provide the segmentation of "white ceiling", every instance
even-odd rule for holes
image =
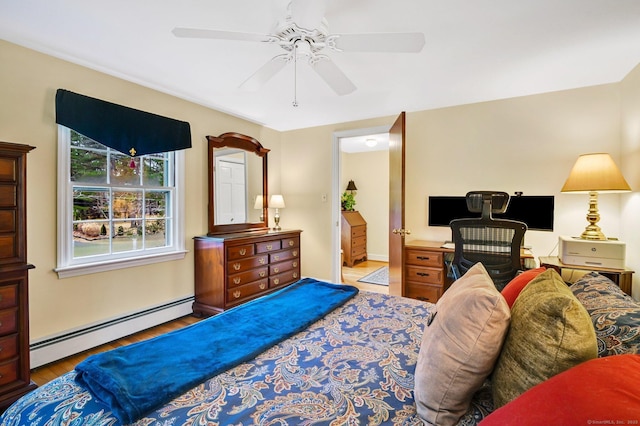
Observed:
[[[325,15],[330,33],[423,32],[427,41],[421,53],[376,53],[331,52],[327,53],[358,88],[349,95],[338,96],[304,63],[297,65],[297,107],[293,107],[294,91],[294,64],[289,64],[256,93],[237,88],[248,76],[282,50],[276,45],[255,42],[176,38],[171,31],[176,26],[267,34],[272,32],[278,20],[284,17],[288,0],[7,0],[0,0],[0,38],[252,121],[280,131],[389,115],[400,113],[540,93],[620,81],[640,60],[640,0],[329,0]]]

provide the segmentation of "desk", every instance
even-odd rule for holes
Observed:
[[[546,257],[539,257],[540,267],[553,268],[562,276],[562,270],[572,270],[588,272],[596,272],[612,280],[626,294],[631,296],[632,288],[632,279],[634,271],[627,268],[623,269],[616,269],[591,266],[571,265],[565,264],[556,256],[550,256]]]
[[[451,261],[455,250],[453,244],[440,241],[414,240],[405,243],[404,250],[404,287],[403,292],[404,296],[434,303],[439,299],[452,282],[447,276],[447,268],[446,263]],[[523,265],[527,259],[533,259],[532,255],[526,250],[521,251],[521,260]]]

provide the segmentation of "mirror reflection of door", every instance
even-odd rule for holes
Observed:
[[[247,214],[246,162],[246,153],[239,151],[227,153],[216,152],[215,157],[215,190],[217,202],[215,204],[215,224],[227,224],[242,223],[246,222]]]

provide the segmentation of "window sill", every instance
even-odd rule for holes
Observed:
[[[54,270],[58,275],[59,279],[114,270],[145,265],[169,261],[184,259],[187,252],[185,249],[180,251],[144,256],[128,259],[124,259],[105,262],[78,265],[56,268]]]

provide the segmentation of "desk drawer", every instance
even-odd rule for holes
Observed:
[[[411,281],[429,284],[433,284],[442,286],[444,283],[444,271],[442,267],[438,268],[431,268],[407,265],[405,267],[405,278],[407,281]]]
[[[270,257],[270,263],[274,263],[279,262],[290,259],[298,258],[299,256],[299,249],[297,248],[293,248],[293,249],[281,251],[281,252],[271,254]]]
[[[242,285],[247,284],[253,281],[268,277],[268,266],[263,266],[265,267],[258,268],[241,273],[228,276],[228,287],[233,287]]]
[[[418,283],[410,282],[406,282],[405,289],[405,296],[411,298],[432,303],[436,303],[442,294],[442,287],[436,286],[426,285]]]
[[[264,255],[258,256],[246,259],[241,260],[237,260],[228,262],[228,273],[233,274],[243,272],[251,269],[257,267],[263,266],[268,264],[268,255]]]
[[[239,302],[248,297],[256,295],[268,289],[268,281],[266,278],[246,285],[232,288],[227,291],[227,301],[232,304],[236,302]]]
[[[256,244],[258,253],[263,253],[276,251],[281,249],[282,247],[281,243],[282,244],[281,240],[273,240],[275,241],[270,241],[258,243]]]
[[[352,238],[363,237],[367,236],[366,235],[366,226],[356,226],[351,229],[351,234]]]
[[[405,262],[408,264],[428,267],[443,268],[443,252],[411,249],[407,249]]]
[[[232,246],[227,248],[227,256],[228,260],[239,259],[246,258],[255,255],[255,248],[253,244],[245,244],[247,245],[236,246]]]

